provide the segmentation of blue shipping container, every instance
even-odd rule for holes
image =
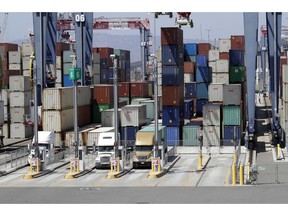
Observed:
[[[203,115],[203,106],[208,103],[208,100],[206,99],[197,99],[196,102],[196,116],[198,117],[202,117]]]
[[[183,45],[162,45],[162,65],[171,65],[184,66],[184,52]]]
[[[139,129],[138,127],[121,127],[121,140],[122,144],[125,144],[125,140],[127,139],[127,146],[132,147],[130,146],[134,146],[136,138],[136,134]]]
[[[63,75],[63,86],[66,87],[70,87],[74,85],[72,80],[70,80],[69,75],[70,74],[66,75],[67,74]]]
[[[226,146],[234,146],[234,142],[231,141],[234,139],[234,128],[235,130],[235,137],[237,141],[236,142],[237,146],[238,144],[238,140],[242,139],[241,138],[240,130],[240,126],[224,126],[224,130],[223,145]]]
[[[196,67],[196,82],[201,83],[210,83],[212,79],[212,72],[211,67]]]
[[[178,126],[183,124],[183,108],[178,106],[163,106],[162,109],[162,125],[167,126]]]
[[[229,62],[230,66],[243,66],[244,64],[244,52],[241,50],[229,50]]]
[[[193,55],[195,56],[197,55],[198,45],[197,43],[188,43],[184,44],[184,54],[185,56],[189,56]]]
[[[180,142],[179,140],[181,139],[180,134],[181,136],[180,129],[179,127],[166,127],[166,140],[167,146],[179,146]]]
[[[196,98],[197,88],[196,89],[197,84],[196,82],[193,82],[189,83],[185,83],[185,98]]]
[[[197,83],[197,88],[196,93],[197,99],[208,99],[208,84],[206,83]]]
[[[162,86],[179,86],[184,84],[184,67],[182,66],[163,66],[162,69]]]
[[[196,58],[196,66],[199,67],[205,67],[209,66],[207,64],[208,60],[207,55],[201,54],[202,55],[197,55]]]
[[[191,100],[184,100],[184,119],[189,119],[193,116],[193,112],[194,100],[192,99],[193,100],[189,99]]]
[[[100,61],[100,69],[108,69],[108,59],[105,58],[101,58]]]
[[[38,106],[42,106],[42,94],[41,85],[37,85],[37,102]]]
[[[107,84],[108,82],[108,69],[101,69],[100,72],[100,83],[103,84]]]

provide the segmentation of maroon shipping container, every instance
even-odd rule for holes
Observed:
[[[78,124],[79,126],[83,126],[91,123],[91,109],[90,105],[85,105],[87,106],[82,106],[78,107]]]
[[[122,83],[118,83],[118,96],[121,97],[130,97],[130,91],[129,93],[130,87],[130,83],[128,82],[120,82]]]
[[[124,101],[120,100],[118,102],[118,108],[121,108],[127,105],[128,105],[128,101],[124,100],[126,101],[122,100]]]
[[[244,52],[245,48],[245,39],[244,35],[231,35],[231,50],[243,50]]]
[[[93,89],[93,101],[94,103],[103,104],[112,104],[113,102],[113,85],[95,85]]]
[[[95,52],[100,54],[100,58],[104,58],[108,59],[109,58],[110,60],[110,55],[114,53],[114,49],[112,48],[106,47],[103,47],[99,48],[92,48],[92,52],[94,53]]]
[[[229,60],[229,53],[225,52],[221,53],[219,53],[219,59]]]
[[[0,54],[2,62],[3,68],[4,70],[8,70],[9,69],[8,58],[8,52],[11,51],[18,51],[18,44],[4,43],[0,43]]]
[[[180,29],[175,27],[170,27],[168,28],[161,28],[161,45],[183,45],[183,30]]]
[[[146,82],[131,82],[130,85],[130,96],[133,97],[148,97],[149,93],[148,88],[148,83]]]
[[[162,105],[165,106],[183,106],[184,102],[184,85],[180,85],[182,86],[162,86]]]
[[[195,71],[195,63],[193,62],[184,62],[184,73],[194,73]]]
[[[130,51],[128,50],[123,50],[124,52],[125,60],[130,60]]]
[[[211,48],[211,44],[209,43],[199,43],[198,46],[198,55],[203,54],[203,55],[207,55],[208,57],[209,51]]]
[[[69,43],[57,42],[56,47],[56,56],[62,56],[62,52],[68,50],[70,50],[70,45]]]
[[[4,70],[3,84],[8,87],[9,87],[9,77],[15,75],[21,75],[21,71],[19,70]]]

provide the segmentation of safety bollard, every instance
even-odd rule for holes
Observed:
[[[237,154],[235,150],[233,157],[234,158],[234,162],[236,165],[237,161]]]
[[[237,174],[236,166],[237,165],[233,164],[232,169],[232,185],[236,185],[236,178],[237,180],[236,172]]]
[[[247,165],[247,169],[248,171],[247,176],[247,180],[250,180],[250,162],[248,162]]]
[[[120,172],[120,161],[118,157],[117,164],[117,172]]]
[[[243,185],[244,183],[244,166],[242,165],[240,165],[240,185]]]
[[[277,156],[279,159],[281,155],[281,151],[280,144],[277,144]]]
[[[198,156],[198,166],[197,170],[200,171],[202,170],[202,152],[200,149]]]
[[[37,157],[36,170],[37,174],[40,170],[40,166],[39,159]]]

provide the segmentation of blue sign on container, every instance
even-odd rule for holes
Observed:
[[[208,103],[208,100],[206,99],[197,99],[196,102],[196,116],[198,117],[202,117],[203,115],[203,106]]]
[[[182,66],[163,66],[162,69],[162,86],[179,86],[184,84],[184,67]]]
[[[122,145],[125,144],[126,139],[127,141],[127,146],[132,147],[134,146],[136,138],[136,134],[139,129],[138,127],[121,127],[121,142],[123,142]]]
[[[189,83],[185,83],[185,98],[196,98],[197,89],[196,88],[197,84],[196,82],[193,82]]]
[[[184,119],[190,119],[193,115],[193,111],[194,101],[193,99],[188,99],[190,100],[184,100]]]
[[[64,76],[63,74],[63,86],[66,87],[70,87],[74,85],[74,83],[71,79],[70,81],[69,74],[65,74]]]
[[[196,66],[201,67],[205,67],[209,66],[207,64],[208,60],[207,55],[201,54],[202,55],[197,55],[196,58]]]
[[[197,83],[197,88],[196,93],[197,99],[208,99],[208,84],[206,83]]]
[[[237,141],[236,142],[237,146],[238,144],[239,139],[241,139],[240,128],[240,126],[224,126],[224,132],[223,145],[226,146],[234,146],[234,142],[231,141],[234,139],[234,129],[235,131],[235,137]]]
[[[211,67],[196,67],[196,82],[199,83],[210,83],[212,79],[212,72]]]
[[[162,45],[162,65],[172,65],[183,66],[184,64],[184,52],[183,45]]]
[[[195,56],[197,55],[198,45],[197,43],[188,43],[184,44],[184,54],[185,56],[189,56],[193,55]]]
[[[243,66],[244,64],[244,52],[241,50],[229,50],[229,62],[230,66]]]
[[[183,124],[183,108],[178,106],[163,106],[162,109],[162,125],[167,126],[178,126]]]
[[[179,146],[180,144],[181,136],[180,138],[181,133],[180,132],[180,128],[178,127],[172,127],[168,126],[170,127],[166,127],[166,140],[167,146]]]

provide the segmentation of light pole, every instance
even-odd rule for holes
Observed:
[[[208,44],[210,40],[210,32],[213,30],[210,29],[205,30],[208,32]]]

